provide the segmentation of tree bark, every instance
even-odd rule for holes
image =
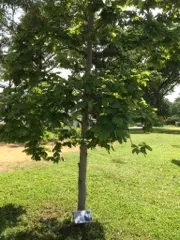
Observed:
[[[87,162],[87,147],[85,139],[85,135],[88,129],[89,125],[89,118],[88,111],[87,107],[83,110],[82,117],[82,121],[81,132],[82,142],[80,148],[80,161],[78,165],[79,167],[78,189],[78,210],[85,210],[86,206],[86,182]],[[86,68],[84,78],[84,94],[83,101],[85,104],[85,106],[88,106],[88,93],[86,89],[86,83],[89,78],[91,73],[92,61],[92,45],[91,34],[93,30],[94,14],[95,13],[89,13],[88,26],[87,30],[90,35],[89,39],[87,42],[87,51]]]

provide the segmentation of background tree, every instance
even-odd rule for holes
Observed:
[[[179,97],[177,98],[176,98],[172,105],[172,114],[174,115],[178,115],[176,116],[180,117],[180,97]]]
[[[167,99],[165,98],[163,99],[162,99],[159,105],[157,112],[158,116],[161,116],[166,118],[172,116],[172,108],[173,104]]]
[[[11,43],[11,37],[14,32],[15,32],[17,25],[15,18],[16,12],[17,14],[18,7],[17,5],[18,1],[9,1],[1,0],[0,3],[0,89],[2,89],[8,84],[4,82],[3,75],[3,67],[4,59],[7,53],[9,47]]]
[[[121,143],[126,142],[129,137],[128,125],[137,117],[150,124],[154,118],[152,110],[143,99],[143,89],[147,84],[150,74],[148,61],[143,61],[144,53],[149,51],[149,54],[160,45],[168,51],[178,32],[174,16],[176,9],[169,13],[169,3],[164,5],[164,1],[121,1],[94,1],[76,0],[58,1],[53,0],[49,1],[31,1],[31,7],[27,8],[13,35],[11,44],[3,65],[5,71],[4,78],[8,81],[12,81],[13,85],[6,88],[3,93],[4,95],[0,113],[5,123],[0,130],[0,136],[6,142],[26,142],[26,152],[36,160],[44,159],[56,162],[62,159],[60,154],[63,146],[80,146],[78,210],[85,210],[86,194],[86,182],[87,150],[98,146],[103,147],[110,151],[115,141]],[[42,145],[44,134],[48,131],[56,130],[58,134],[58,138],[50,155]],[[151,148],[144,143],[137,146],[133,144],[133,152],[146,154],[146,150]],[[158,20],[151,12],[157,7],[162,10],[161,16],[167,18],[166,22]],[[81,135],[79,136],[77,129],[72,126],[72,120],[78,120],[81,125]],[[68,69],[71,73],[67,80],[60,75],[61,69]],[[93,116],[96,123],[92,126],[88,123]],[[173,25],[173,37],[169,37],[169,32]],[[167,36],[169,39],[168,44],[165,40]]]
[[[140,61],[144,63],[150,74],[149,79],[147,85],[144,89],[144,97],[149,104],[155,108],[159,108],[162,103],[163,105],[164,98],[167,94],[172,92],[175,86],[177,86],[180,82],[180,68],[179,61],[180,57],[179,38],[180,37],[179,30],[179,21],[180,17],[179,6],[180,6],[178,2],[174,1],[162,2],[164,1],[139,1],[141,5],[141,12],[146,20],[146,23],[137,28],[139,38],[137,39],[142,45],[146,43],[145,47],[150,40],[153,43],[149,43],[149,47],[142,51],[140,57]],[[141,33],[143,28],[143,34]]]

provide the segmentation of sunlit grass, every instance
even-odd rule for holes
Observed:
[[[180,214],[180,134],[176,133],[172,134],[169,131],[164,133],[140,134],[132,134],[132,140],[136,143],[144,141],[152,147],[153,151],[149,153],[147,157],[131,154],[130,143],[124,144],[120,146],[115,143],[115,151],[109,155],[105,150],[99,149],[89,152],[88,173],[88,185],[87,208],[92,210],[93,218],[95,222],[93,226],[88,226],[86,230],[73,227],[63,220],[70,220],[72,211],[76,209],[77,203],[77,172],[78,152],[66,154],[65,162],[53,165],[44,165],[33,168],[20,170],[16,170],[12,173],[7,173],[0,176],[0,239],[8,240],[19,239],[64,239],[68,240],[83,239],[95,239],[99,240],[104,239],[111,240],[115,239],[124,240],[179,240],[180,232],[179,224]]]

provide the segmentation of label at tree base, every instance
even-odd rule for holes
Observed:
[[[92,216],[90,211],[88,210],[84,210],[82,211],[77,211],[73,212],[73,215],[75,224],[79,224],[88,223],[92,222]]]

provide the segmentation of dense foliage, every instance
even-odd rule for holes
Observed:
[[[128,10],[126,7],[115,2],[97,4],[93,2],[91,4],[86,1],[63,1],[59,3],[49,2],[40,4],[34,3],[22,19],[13,37],[12,43],[4,65],[6,71],[5,78],[13,81],[14,86],[4,91],[4,99],[5,105],[2,109],[2,114],[6,123],[5,128],[2,134],[5,141],[27,142],[28,151],[35,159],[47,158],[47,154],[40,145],[44,132],[59,128],[59,139],[54,148],[54,159],[58,161],[60,146],[79,144],[83,141],[91,148],[97,145],[110,149],[110,144],[117,140],[120,142],[125,141],[128,136],[128,125],[136,115],[151,119],[149,108],[142,98],[143,94],[141,87],[145,86],[148,79],[149,73],[143,65],[139,63],[140,54],[133,49],[139,40],[134,41],[134,35],[139,33],[133,33],[136,26],[140,24],[147,28],[148,21],[135,10]],[[83,111],[96,120],[96,124],[90,127],[82,138],[78,137],[72,126],[72,119],[81,118]],[[87,80],[83,77],[85,70],[86,54],[86,41],[91,38],[93,45],[92,50],[93,54],[91,75]],[[88,11],[95,13],[94,29],[91,37],[86,30]],[[67,80],[61,77],[58,72],[60,68],[70,69],[71,75]],[[149,40],[144,42],[143,49],[149,45]],[[130,44],[127,49],[127,39]],[[146,10],[141,10],[147,15]],[[142,33],[147,35],[146,30]]]
[[[69,146],[80,145],[80,170],[83,169],[80,175],[84,174],[81,180],[85,182],[86,176],[87,149],[100,146],[110,150],[114,141],[121,143],[129,138],[128,125],[139,117],[146,128],[150,127],[154,117],[153,109],[144,101],[144,90],[147,86],[148,81],[153,84],[163,79],[173,72],[178,76],[179,72],[171,69],[173,59],[176,55],[174,51],[178,52],[179,30],[179,6],[173,1],[142,1],[90,0],[42,1],[4,1],[4,3],[14,3],[23,9],[24,13],[18,25],[13,32],[8,52],[3,61],[4,80],[12,82],[4,91],[3,101],[1,103],[0,114],[5,123],[1,128],[0,135],[5,142],[26,142],[26,152],[37,160],[44,159],[58,162],[61,158],[60,154],[62,146]],[[55,142],[53,152],[49,154],[42,145],[43,136],[48,131],[58,131],[58,141]],[[146,150],[152,149],[143,142],[139,145],[132,144],[133,152],[146,154]],[[80,137],[73,125],[73,121],[78,121],[82,127]],[[61,73],[65,69],[71,71],[68,79],[64,78]],[[176,63],[179,59],[179,55],[177,55]],[[90,124],[91,120],[96,124]]]

